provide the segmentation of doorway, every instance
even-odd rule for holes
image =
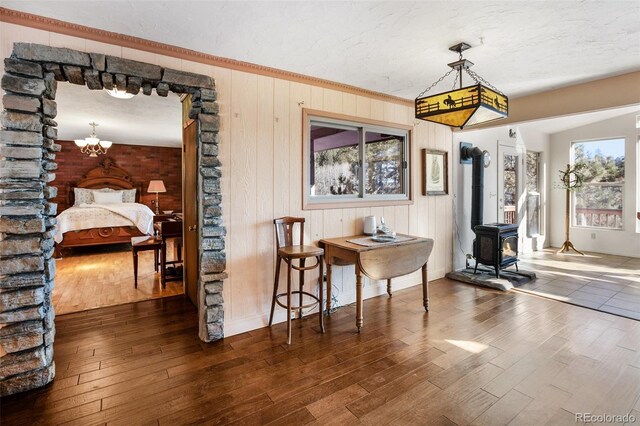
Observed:
[[[53,234],[60,227],[56,221],[57,205],[51,200],[57,196],[57,189],[52,186],[57,168],[56,155],[62,147],[54,141],[58,139],[56,94],[58,81],[69,82],[95,90],[114,89],[135,94],[167,96],[169,92],[192,95],[192,103],[187,115],[195,120],[196,165],[196,196],[188,202],[195,204],[197,245],[197,307],[200,339],[207,342],[224,338],[223,282],[226,278],[225,230],[221,207],[221,173],[218,152],[220,122],[214,81],[211,76],[181,71],[119,57],[31,43],[15,42],[11,56],[5,60],[3,88],[6,92],[0,134],[0,142],[5,148],[0,162],[1,178],[14,195],[5,199],[2,208],[2,228],[4,244],[0,248],[0,255],[9,259],[2,265],[3,283],[13,289],[3,300],[15,310],[3,313],[5,322],[11,323],[17,329],[31,330],[28,345],[20,348],[20,356],[39,361],[16,364],[11,377],[1,378],[0,382],[14,393],[43,386],[53,380],[56,371],[53,350],[55,335],[55,316],[51,297],[56,281]],[[2,348],[11,343],[12,335],[2,335],[0,339]],[[111,180],[109,165],[101,178]],[[207,208],[201,208],[206,199]]]
[[[179,96],[170,92],[167,97],[138,95],[127,98],[116,97],[103,90],[90,90],[86,87],[65,82],[59,85],[56,93],[58,137],[55,142],[62,147],[56,156],[56,178],[49,184],[57,189],[57,196],[52,200],[57,203],[56,256],[57,277],[52,300],[57,315],[183,294],[182,263],[167,263],[163,277],[161,265],[162,238],[153,238],[165,221],[173,222],[175,236],[168,238],[164,234],[166,261],[186,260],[180,233],[183,202],[182,111]],[[93,132],[100,141],[111,141],[102,149],[88,149],[87,145],[81,147],[84,136]],[[120,203],[103,205],[97,195],[121,195]],[[194,163],[186,168],[196,168]]]
[[[198,153],[197,134],[197,121],[189,118],[188,114],[192,107],[192,99],[191,95],[186,94],[181,96],[182,108],[182,164],[183,224],[182,232],[184,245],[184,261],[183,284],[184,292],[191,302],[197,306],[198,243],[197,224],[198,213],[196,204],[188,201],[197,199],[197,157]]]

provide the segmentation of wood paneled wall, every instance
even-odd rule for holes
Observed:
[[[450,196],[426,197],[420,195],[420,148],[432,148],[450,151],[452,134],[448,128],[423,122],[414,127],[411,153],[413,197],[413,205],[302,211],[302,109],[307,108],[402,124],[413,124],[413,110],[404,106],[328,89],[235,71],[213,68],[218,88],[222,122],[222,141],[221,152],[225,218],[228,229],[227,248],[229,280],[225,281],[226,332],[236,332],[267,324],[274,269],[274,251],[273,218],[285,215],[306,217],[305,240],[311,243],[320,239],[360,233],[362,217],[369,215],[384,216],[387,223],[397,231],[435,238],[436,244],[429,267],[431,278],[441,277],[451,269],[452,245],[452,212]],[[335,267],[334,272],[334,291],[341,305],[355,301],[355,278],[352,267]],[[364,296],[369,297],[385,292],[383,283],[366,280]],[[396,281],[394,287],[399,288],[419,283],[419,276],[413,275]],[[308,274],[306,285],[316,291],[314,283],[317,275]],[[282,309],[276,319],[285,320]]]
[[[420,149],[427,148],[451,151],[452,133],[448,127],[422,122],[414,127],[411,153],[413,205],[302,211],[302,107],[408,125],[414,125],[413,109],[406,106],[311,85],[208,65],[0,22],[3,58],[9,56],[13,42],[24,41],[110,54],[178,69],[210,75],[215,78],[220,106],[221,130],[220,158],[222,162],[223,215],[228,231],[226,241],[228,279],[224,283],[225,314],[225,332],[227,336],[267,325],[274,270],[274,233],[272,220],[283,215],[306,217],[305,238],[309,244],[323,238],[360,233],[362,217],[372,214],[384,218],[396,231],[434,238],[435,245],[429,265],[429,279],[439,278],[451,270],[453,223],[451,196],[420,196]],[[342,305],[355,301],[355,279],[352,267],[335,267],[334,272],[334,293]],[[385,292],[383,283],[366,280],[364,297],[371,297]],[[420,279],[417,274],[394,280],[394,288],[400,288],[418,284]],[[308,287],[315,291],[312,283],[316,276],[307,274]],[[277,310],[277,320],[284,320],[283,310]]]

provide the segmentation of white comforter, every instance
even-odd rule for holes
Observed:
[[[57,216],[57,224],[54,239],[59,244],[63,239],[63,235],[65,232],[96,228],[127,226],[136,226],[140,232],[146,235],[151,234],[153,229],[153,212],[147,206],[137,203],[121,203],[117,204],[84,204],[67,209]]]

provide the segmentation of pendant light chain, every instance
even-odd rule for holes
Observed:
[[[456,68],[456,73],[455,77],[453,81],[453,85],[451,90],[455,90],[456,88],[456,83],[457,83],[460,76],[460,69],[458,68]]]
[[[502,92],[490,83],[469,68],[465,68],[466,72],[472,77],[477,84],[482,84],[482,83],[496,92],[504,96],[504,93]]]
[[[450,70],[430,86],[427,88],[416,97],[419,98],[429,91],[443,80],[448,76],[455,70],[453,68]]]

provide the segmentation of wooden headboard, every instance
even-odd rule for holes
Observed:
[[[90,170],[78,181],[74,183],[66,183],[66,189],[68,206],[73,206],[75,198],[73,188],[102,189],[100,188],[121,189],[136,189],[136,194],[135,198],[136,202],[140,202],[142,188],[142,184],[133,182],[130,174],[116,165],[113,159],[109,157],[105,157],[100,163],[100,165]]]

